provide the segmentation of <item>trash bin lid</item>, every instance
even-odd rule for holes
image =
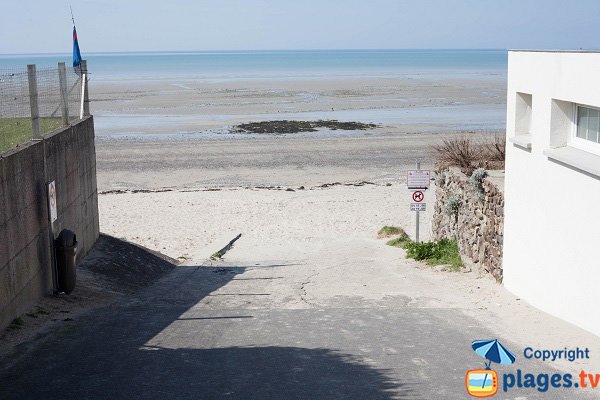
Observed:
[[[73,231],[67,229],[63,229],[60,233],[55,242],[56,245],[62,247],[72,247],[76,245],[77,244],[76,235]]]

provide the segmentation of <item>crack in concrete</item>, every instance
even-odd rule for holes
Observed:
[[[307,295],[306,285],[312,283],[311,279],[321,274],[317,272],[307,277],[305,281],[300,283],[300,300],[310,306],[314,306],[316,305],[310,302],[306,299]]]

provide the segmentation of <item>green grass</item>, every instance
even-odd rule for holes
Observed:
[[[24,320],[20,317],[18,317],[14,319],[8,327],[9,330],[12,330],[21,329],[25,324]]]
[[[387,238],[394,237],[394,238],[386,242],[386,245],[392,246],[394,247],[405,248],[406,244],[411,241],[411,240],[407,233],[401,228],[393,226],[385,226],[378,231],[378,238]]]
[[[394,238],[386,242],[386,245],[392,246],[394,247],[405,248],[406,244],[411,241],[410,238],[403,229],[398,227],[392,226],[385,226],[378,231],[378,238],[389,238],[394,237]]]
[[[444,239],[437,242],[428,242],[416,243],[412,241],[407,233],[402,228],[391,226],[385,226],[378,231],[378,238],[384,238],[395,237],[385,243],[386,245],[405,249],[407,258],[412,258],[418,261],[426,261],[427,264],[432,266],[441,265],[448,265],[451,271],[458,271],[464,264],[460,256],[460,253],[456,241]]]
[[[444,239],[438,242],[429,242],[417,243],[411,242],[406,245],[407,254],[407,258],[412,258],[419,261],[426,261],[428,265],[448,265],[452,271],[457,271],[464,265],[460,255],[456,241]]]
[[[393,236],[405,234],[405,233],[402,228],[397,227],[393,226],[385,226],[379,230],[378,233],[378,237],[382,238],[391,237]]]
[[[386,242],[386,245],[390,246],[397,247],[404,249],[406,249],[407,245],[412,242],[410,238],[407,234],[403,232],[399,237],[393,239]]]
[[[210,257],[211,260],[216,260],[214,261],[221,260],[223,257],[223,255],[220,251],[218,252],[213,253]]]
[[[32,139],[32,124],[30,118],[0,118],[0,152],[3,152],[23,143],[27,142]],[[47,118],[40,118],[40,127],[42,133],[48,133],[62,126],[62,118],[55,118],[49,117]]]
[[[47,315],[50,313],[44,308],[39,306],[35,306],[37,307],[37,314],[40,315]]]

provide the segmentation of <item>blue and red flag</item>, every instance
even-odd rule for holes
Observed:
[[[81,55],[78,43],[77,33],[74,25],[73,27],[73,67],[77,67],[80,66],[81,62]]]

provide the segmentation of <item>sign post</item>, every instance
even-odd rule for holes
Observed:
[[[420,243],[419,235],[420,221],[420,212],[418,208],[416,211],[416,226],[415,239],[416,243]],[[416,163],[416,170],[420,170],[420,163],[418,160]],[[415,197],[413,194],[413,198]]]
[[[416,223],[415,234],[415,242],[419,243],[420,241],[419,237],[420,221],[420,211],[426,211],[426,203],[422,203],[425,198],[424,191],[428,189],[430,185],[430,170],[421,170],[420,165],[420,161],[416,161],[416,170],[409,170],[407,177],[407,185],[408,189],[416,189],[412,194],[412,199],[415,203],[410,204],[410,210],[415,212],[415,219]]]

